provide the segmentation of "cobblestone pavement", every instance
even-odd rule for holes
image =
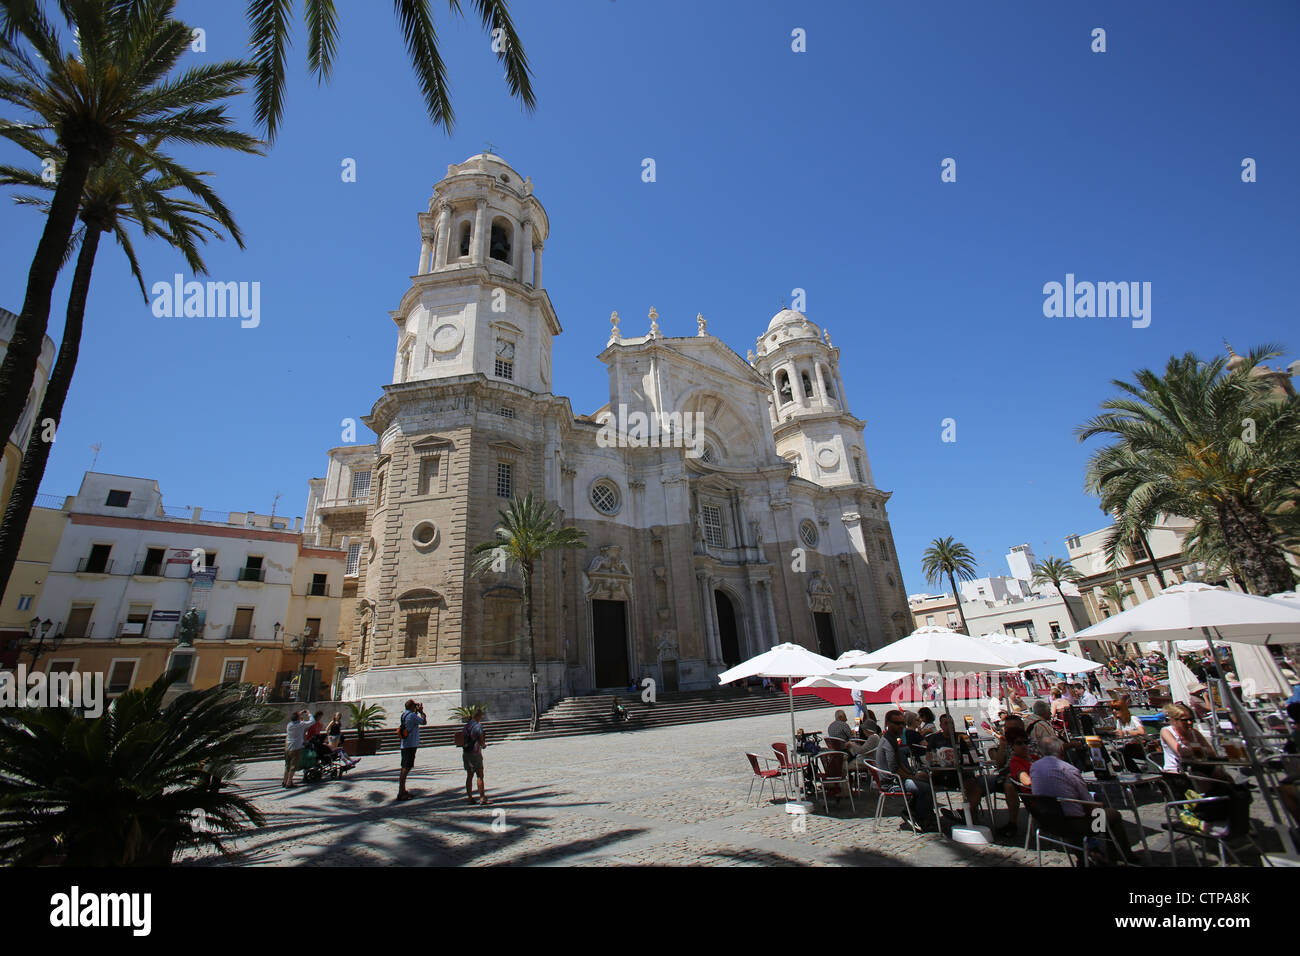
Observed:
[[[191,865],[733,865],[876,865],[899,866],[1033,865],[1036,854],[1022,850],[1024,836],[994,847],[964,847],[933,834],[916,835],[900,829],[897,802],[891,801],[876,833],[873,823],[875,799],[860,799],[853,814],[846,803],[799,818],[785,813],[781,802],[745,800],[752,775],[743,753],[769,754],[771,742],[789,738],[789,717],[776,715],[588,736],[490,744],[485,753],[490,807],[471,806],[466,799],[459,750],[449,746],[421,749],[408,783],[416,799],[395,803],[399,767],[395,752],[366,758],[341,780],[281,789],[282,760],[246,764],[238,785],[266,815],[265,827],[230,842],[226,860],[211,852],[189,854]],[[832,720],[833,709],[800,713],[800,725],[822,728]],[[1068,865],[1063,853],[1044,851],[1044,864]],[[1158,828],[1159,807],[1143,809],[1149,826]],[[1168,839],[1148,831],[1163,852]],[[1168,859],[1157,851],[1155,863]]]

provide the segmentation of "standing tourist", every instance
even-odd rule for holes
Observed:
[[[420,727],[427,722],[422,705],[413,700],[408,700],[405,705],[405,709],[400,721],[399,729],[401,756],[401,766],[399,778],[399,790],[396,799],[400,801],[409,799],[413,796],[406,788],[406,782],[409,772],[413,768],[417,749],[419,745]]]
[[[485,789],[483,749],[486,745],[481,719],[484,712],[481,707],[475,709],[464,727],[463,764],[466,774],[466,787],[467,799],[471,804],[475,803],[472,787],[474,777],[477,776],[479,797],[478,803],[485,806],[489,804]]]
[[[289,788],[294,786],[293,778],[300,764],[304,747],[304,739],[307,726],[306,722],[300,720],[300,712],[296,711],[291,714],[290,720],[286,727],[286,743],[284,773],[282,787]]]

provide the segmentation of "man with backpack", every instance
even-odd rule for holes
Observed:
[[[396,799],[400,801],[410,799],[413,795],[406,790],[406,779],[414,765],[415,757],[419,744],[420,727],[427,722],[422,705],[413,700],[408,700],[405,705],[405,710],[400,720],[398,732],[400,737],[401,765],[399,780],[399,791]]]
[[[476,802],[473,795],[473,778],[477,774],[479,795],[478,804],[486,806],[489,802],[485,793],[484,766],[482,751],[486,744],[481,719],[484,713],[482,708],[475,708],[462,731],[463,764],[467,774],[466,781],[467,800],[472,804]]]

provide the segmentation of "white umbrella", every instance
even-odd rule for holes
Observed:
[[[1015,662],[999,648],[987,641],[941,627],[924,626],[905,637],[856,660],[853,664],[838,664],[839,669],[854,666],[867,666],[884,671],[905,672],[915,668],[924,671],[936,671],[940,674],[944,711],[948,712],[946,676],[949,671],[968,671],[975,672],[1012,670],[1016,668]],[[992,834],[973,825],[968,803],[964,806],[966,829],[953,828],[953,838],[964,843],[989,843]],[[962,787],[961,765],[959,759],[956,765],[959,789]]]
[[[1185,704],[1190,704],[1190,687],[1194,684],[1198,683],[1192,671],[1179,659],[1174,651],[1174,645],[1167,645],[1166,655],[1168,664],[1170,696],[1172,700]]]
[[[1245,594],[1196,582],[1184,582],[1167,588],[1150,600],[1106,619],[1078,633],[1076,637],[1104,638],[1124,642],[1185,639],[1198,632],[1203,636],[1216,663],[1215,640],[1262,645],[1300,641],[1300,606],[1293,602]],[[1273,820],[1289,857],[1298,857],[1288,827],[1281,821],[1269,787],[1261,786]],[[1245,738],[1255,776],[1262,784],[1264,779],[1251,735],[1247,733]],[[1222,696],[1226,701],[1230,692],[1225,682],[1219,681]],[[1217,712],[1212,727],[1218,724]]]
[[[792,755],[797,752],[797,745],[793,701],[793,681],[800,678],[833,674],[837,666],[835,661],[815,653],[800,645],[789,643],[783,643],[717,675],[720,684],[755,676],[781,679],[786,680],[790,709]]]
[[[815,676],[809,677],[795,684],[795,688],[834,688],[875,692],[901,679],[898,674],[874,670],[854,668],[856,669],[840,671],[834,676]]]
[[[977,639],[994,644],[999,654],[1010,659],[1021,669],[1038,667],[1056,659],[1060,655],[1053,649],[1031,642],[999,633],[987,633]]]
[[[1060,674],[1071,674],[1086,673],[1101,667],[1101,663],[1073,655],[1058,652],[1053,660],[1040,666],[1040,669],[1045,669]]]
[[[1268,648],[1263,646],[1229,642],[1236,673],[1242,685],[1244,694],[1249,697],[1256,697],[1266,695],[1279,695],[1286,696],[1291,693],[1291,688],[1283,676],[1276,662]]]

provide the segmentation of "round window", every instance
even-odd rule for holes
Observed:
[[[620,502],[619,495],[617,488],[611,481],[601,480],[592,485],[590,496],[591,502],[596,509],[602,513],[612,515],[618,511]]]
[[[819,537],[817,529],[813,522],[805,520],[801,525],[800,531],[803,541],[810,547],[816,547],[819,541]]]
[[[702,447],[699,458],[703,463],[715,463],[715,452],[711,445],[705,443]]]
[[[438,535],[438,528],[433,522],[425,520],[416,524],[412,531],[412,540],[418,548],[430,548],[436,543]]]

